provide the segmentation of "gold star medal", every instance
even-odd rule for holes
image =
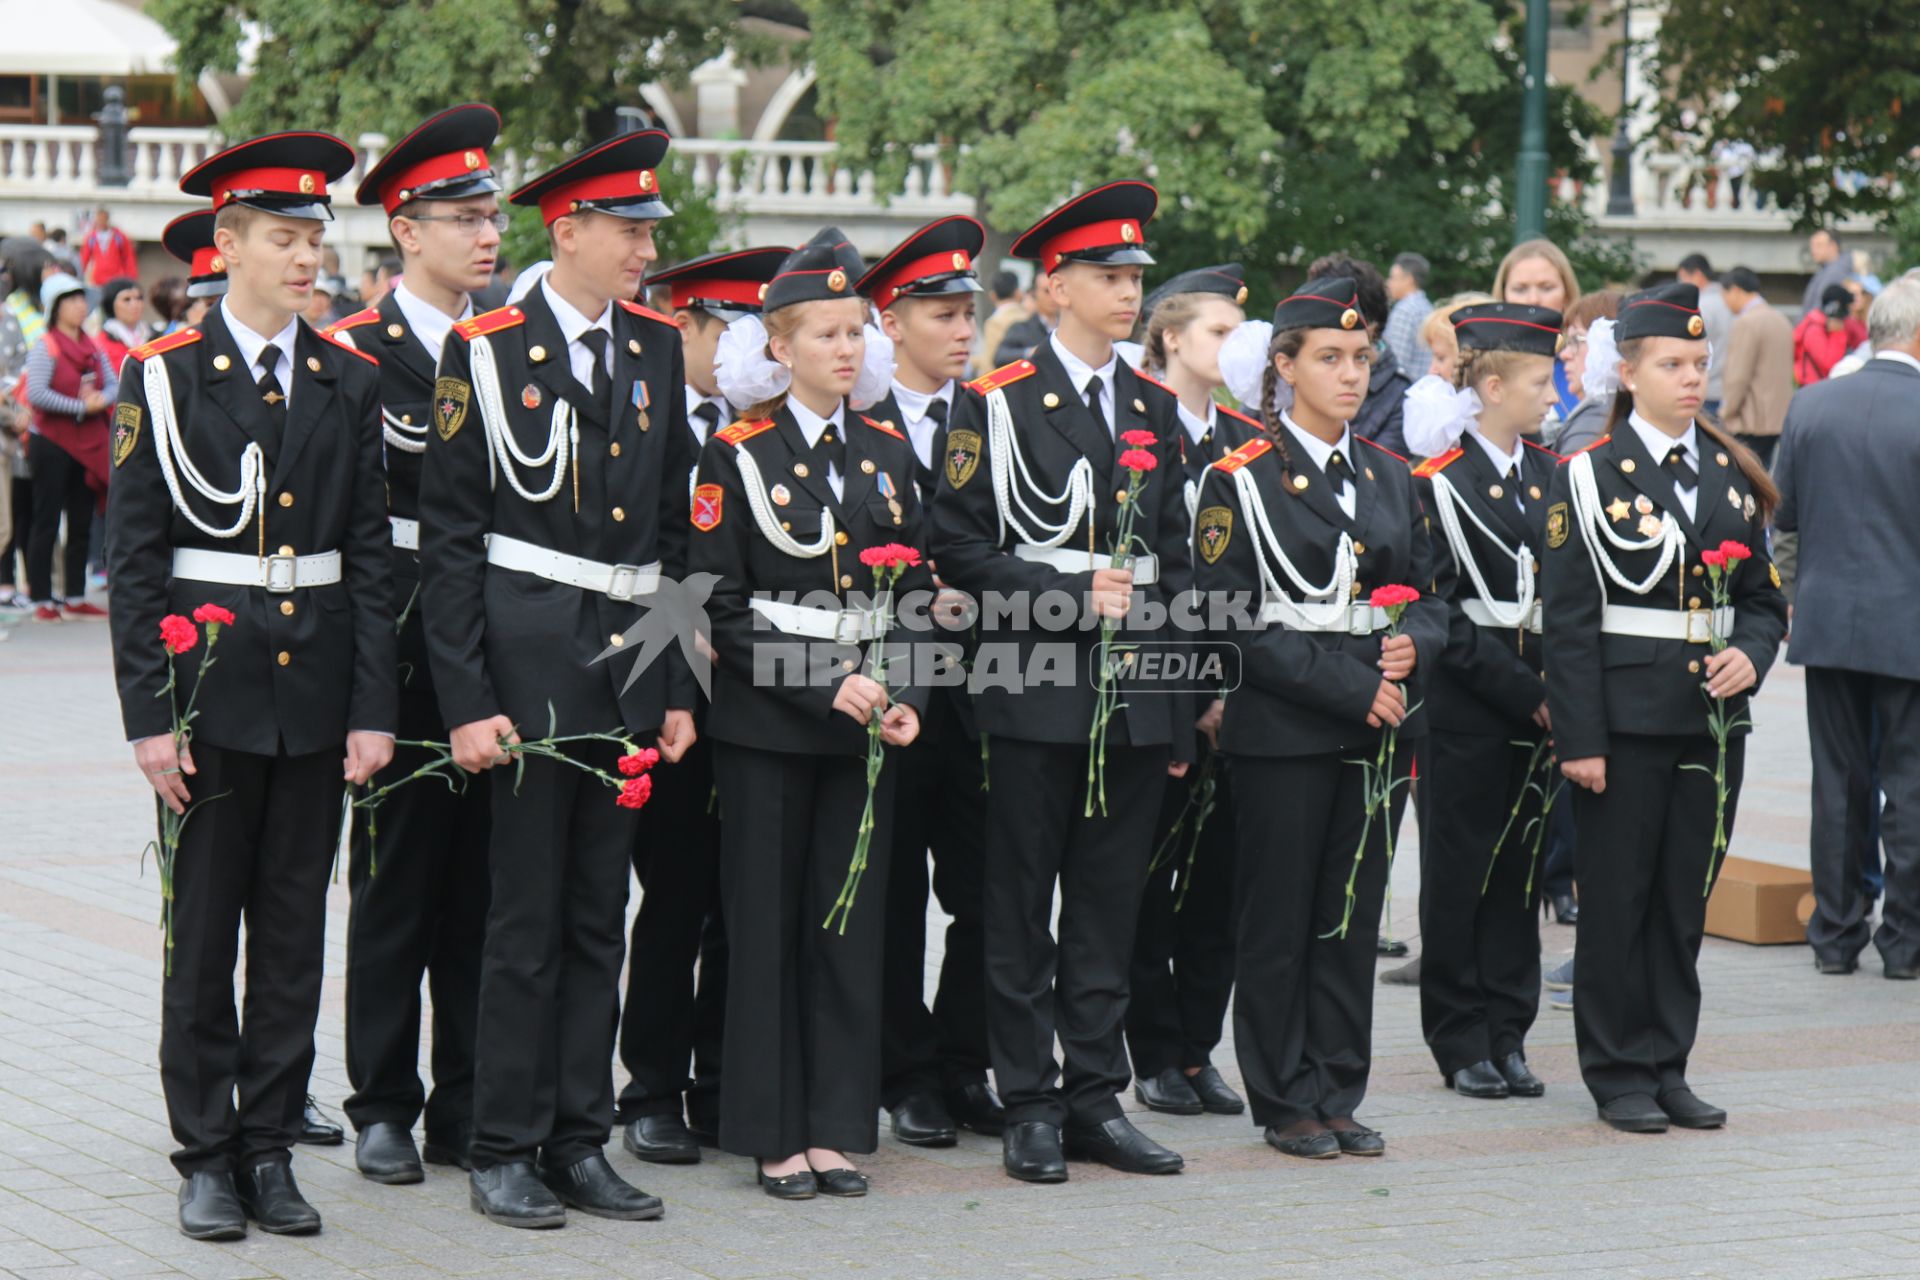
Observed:
[[[1617,497],[1607,505],[1606,511],[1612,521],[1617,523],[1627,518],[1630,513],[1630,505],[1622,498]]]

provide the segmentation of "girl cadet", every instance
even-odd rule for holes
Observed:
[[[1423,1031],[1444,1079],[1457,1093],[1474,1098],[1538,1097],[1545,1087],[1527,1066],[1523,1045],[1538,1008],[1540,947],[1534,908],[1539,880],[1534,858],[1545,788],[1559,781],[1550,769],[1536,568],[1545,545],[1546,497],[1558,457],[1522,438],[1551,409],[1560,313],[1538,307],[1490,303],[1459,308],[1450,318],[1457,351],[1454,409],[1441,434],[1459,442],[1415,468],[1414,476],[1431,523],[1438,580],[1447,581],[1448,641],[1430,676],[1431,735],[1421,785],[1425,794],[1420,915],[1424,945],[1420,981]],[[1409,396],[1410,434],[1416,405]]]
[[[1406,683],[1437,660],[1446,640],[1445,605],[1435,597],[1430,542],[1410,472],[1403,460],[1353,436],[1347,425],[1366,391],[1373,346],[1358,312],[1351,278],[1311,280],[1276,309],[1261,405],[1267,431],[1209,468],[1199,495],[1195,540],[1200,591],[1250,593],[1259,604],[1256,623],[1238,636],[1243,682],[1226,704],[1219,745],[1232,762],[1238,843],[1235,1041],[1255,1120],[1271,1146],[1306,1159],[1384,1153],[1384,1137],[1353,1118],[1365,1094],[1369,1067],[1375,944],[1387,875],[1387,836],[1405,804],[1405,784],[1392,792],[1390,810],[1368,821],[1366,774],[1350,760],[1374,757],[1384,732],[1403,726],[1421,691]],[[1369,603],[1372,591],[1410,585],[1422,593],[1389,636],[1389,615]],[[1290,411],[1274,407],[1282,383],[1293,392]],[[1392,772],[1403,778],[1409,753],[1401,751]]]
[[[1620,376],[1607,436],[1568,461],[1555,476],[1547,513],[1545,640],[1549,707],[1561,770],[1574,784],[1575,868],[1582,908],[1575,955],[1580,981],[1574,1012],[1581,1073],[1607,1124],[1633,1133],[1719,1126],[1726,1114],[1695,1096],[1685,1076],[1701,1003],[1696,967],[1709,888],[1718,867],[1718,817],[1731,829],[1741,781],[1748,698],[1772,663],[1785,630],[1786,606],[1764,537],[1776,490],[1755,457],[1700,414],[1710,356],[1695,286],[1674,283],[1628,298],[1616,325]],[[1736,542],[1744,545],[1722,570],[1702,558]],[[1710,714],[1732,722],[1723,750],[1710,729]],[[1712,584],[1729,573],[1730,605],[1718,606]]]
[[[844,1153],[875,1150],[879,1102],[881,962],[893,771],[882,768],[875,793],[870,871],[843,925],[825,928],[847,877],[867,794],[868,722],[877,715],[885,743],[902,748],[916,738],[927,688],[890,690],[861,666],[887,627],[860,552],[894,542],[924,551],[912,448],[905,436],[851,410],[847,400],[877,400],[891,372],[867,389],[865,302],[855,289],[862,261],[837,229],[828,228],[788,257],[767,287],[761,316],[737,319],[722,340],[715,364],[721,391],[734,403],[753,405],[745,419],[713,434],[704,448],[692,498],[690,569],[719,576],[707,605],[717,663],[709,722],[722,807],[721,897],[731,953],[718,1139],[725,1150],[758,1158],[760,1185],[777,1199],[864,1195],[868,1184]],[[898,580],[896,595],[932,588],[931,573],[922,565]]]

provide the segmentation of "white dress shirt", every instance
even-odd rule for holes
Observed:
[[[223,298],[220,305],[223,318],[246,363],[248,380],[257,382],[262,371],[260,366],[261,356],[270,342],[278,351],[278,356],[273,370],[289,411],[293,392],[292,357],[298,334],[299,316],[292,318],[281,331],[270,339],[255,332],[239,321]]]
[[[1182,402],[1176,401],[1176,405],[1179,419],[1187,434],[1191,445],[1196,448],[1200,446],[1204,436],[1212,429],[1215,410],[1210,402],[1206,416],[1196,415],[1189,411]]]
[[[475,313],[470,297],[464,301],[462,313],[457,317],[452,317],[408,292],[404,278],[392,290],[398,308],[406,319],[410,328],[437,367],[447,337],[454,323],[471,318]]]
[[[1089,379],[1097,376],[1102,384],[1102,400],[1096,416],[1111,437],[1113,430],[1117,360],[1110,349],[1108,361],[1098,369],[1091,367],[1067,349],[1060,340],[1057,331],[1048,337],[1054,352],[1060,361],[1071,384],[1083,396]]]
[[[706,397],[690,384],[685,385],[686,408],[689,425],[698,439],[704,444],[708,436],[708,426],[703,418],[696,416],[696,410],[709,403],[713,404],[718,411],[717,426],[726,426],[733,420],[733,412],[730,404],[721,396]]]
[[[571,372],[581,387],[591,390],[593,386],[594,354],[579,338],[593,328],[607,333],[606,370],[610,380],[612,371],[612,303],[606,304],[597,320],[589,320],[551,288],[547,280],[542,278],[539,287],[568,344],[568,355]]]
[[[1350,430],[1345,428],[1338,442],[1329,444],[1303,429],[1292,419],[1290,413],[1282,412],[1282,421],[1305,454],[1324,472],[1332,455],[1337,449],[1351,467],[1357,467]],[[1334,492],[1335,499],[1347,517],[1352,518],[1355,513],[1357,494],[1352,483],[1343,477],[1337,483]]]
[[[1920,360],[1904,352],[1888,350],[1875,353],[1873,358],[1901,362],[1920,372]]]
[[[949,380],[933,393],[925,393],[913,390],[896,381],[892,384],[895,398],[901,409],[904,420],[902,425],[921,465],[930,469],[933,465],[933,442],[937,424],[927,414],[933,402],[940,401],[946,404],[949,416],[951,412],[954,382]]]
[[[1635,411],[1630,414],[1628,421],[1655,464],[1664,470],[1664,462],[1668,454],[1677,447],[1683,450],[1686,460],[1699,475],[1701,460],[1696,429],[1691,421],[1683,434],[1676,439],[1654,426]],[[1676,481],[1673,488],[1678,504],[1690,521],[1694,519],[1698,494],[1698,485],[1691,491],[1682,491]]]
[[[839,403],[830,417],[821,418],[795,397],[789,396],[786,403],[810,448],[816,447],[828,426],[834,427],[839,438],[844,441],[846,435],[844,423],[845,401]],[[835,498],[840,499],[844,497],[843,480],[838,469],[829,464],[827,480]]]
[[[1513,476],[1510,493],[1524,510],[1526,497],[1518,482],[1526,446],[1522,440],[1516,438],[1511,455],[1506,453],[1482,434],[1476,426],[1468,426],[1466,434],[1475,440],[1493,462],[1497,473],[1503,477]]]

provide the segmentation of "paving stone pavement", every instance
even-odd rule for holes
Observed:
[[[1120,1278],[1608,1276],[1807,1280],[1920,1274],[1920,988],[1883,981],[1875,958],[1848,979],[1816,976],[1805,947],[1759,948],[1709,940],[1701,965],[1707,1005],[1692,1077],[1703,1095],[1733,1111],[1726,1131],[1632,1138],[1600,1128],[1575,1072],[1570,1017],[1542,1010],[1531,1057],[1551,1087],[1542,1101],[1470,1102],[1442,1089],[1420,1039],[1415,991],[1380,988],[1372,1092],[1362,1115],[1389,1135],[1387,1158],[1303,1164],[1272,1153],[1245,1119],[1135,1116],[1145,1130],[1188,1156],[1184,1176],[1140,1179],[1076,1164],[1068,1186],[1024,1187],[999,1173],[997,1143],[970,1137],[952,1151],[915,1151],[883,1138],[867,1200],[777,1205],[754,1191],[750,1163],[722,1155],[690,1169],[643,1166],[613,1146],[613,1164],[669,1203],[663,1222],[624,1225],[577,1216],[562,1232],[522,1233],[491,1226],[469,1213],[462,1176],[434,1168],[420,1187],[375,1187],[354,1174],[349,1147],[299,1151],[295,1168],[327,1224],[318,1237],[198,1245],[179,1236],[156,1056],[160,961],[156,880],[137,855],[152,822],[149,794],[120,738],[104,624],[19,624],[0,648],[0,1153],[0,1276],[366,1277],[393,1280],[456,1275],[794,1280],[829,1276],[1076,1280]],[[1804,867],[1808,790],[1801,680],[1782,666],[1762,699],[1735,853]],[[342,1059],[345,880],[333,889],[315,1092],[334,1109],[348,1091]],[[1393,877],[1399,933],[1413,934],[1418,863],[1410,840]],[[1549,958],[1571,947],[1571,929],[1546,927]],[[1229,1044],[1218,1061],[1238,1083]]]

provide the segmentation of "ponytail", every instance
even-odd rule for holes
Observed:
[[[1725,452],[1751,488],[1758,510],[1763,518],[1770,517],[1779,502],[1779,490],[1756,454],[1726,431],[1720,424],[1704,414],[1694,416],[1694,425],[1721,450]],[[1611,434],[1626,423],[1634,408],[1633,396],[1623,383],[1616,392],[1607,418],[1606,433]],[[1632,364],[1639,357],[1641,339],[1630,339],[1618,344],[1622,363]]]
[[[1277,402],[1278,373],[1274,358],[1279,354],[1295,357],[1303,345],[1305,330],[1300,327],[1274,331],[1270,341],[1266,366],[1263,374],[1260,409],[1261,422],[1281,460],[1284,474],[1291,478],[1294,468],[1285,428]],[[1297,496],[1298,491],[1289,483],[1284,486],[1289,496]]]

